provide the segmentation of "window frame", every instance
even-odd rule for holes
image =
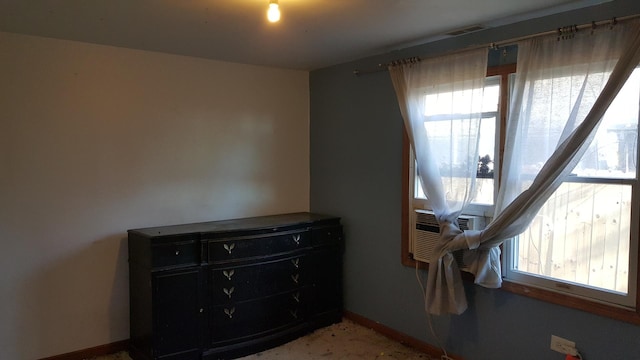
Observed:
[[[599,301],[595,299],[581,297],[517,282],[504,278],[501,290],[516,294],[533,298],[555,304],[635,324],[640,326],[640,264],[637,265],[636,274],[635,308],[633,309]],[[401,189],[402,193],[401,230],[401,262],[404,266],[428,270],[430,264],[414,260],[411,253],[410,244],[410,219],[412,208],[413,167],[410,163],[411,156],[409,140],[406,130],[403,125],[402,146],[402,184]],[[488,67],[486,76],[500,76],[500,88],[506,90],[510,75],[516,72],[517,64],[507,64]],[[504,130],[506,123],[508,100],[508,91],[501,90],[499,106],[499,128]],[[496,177],[495,181],[499,181],[500,168],[503,158],[505,138],[505,131],[499,131],[500,136],[498,140],[498,153],[495,160]],[[462,278],[466,281],[473,281],[473,275],[462,271]],[[631,254],[640,263],[640,245],[636,252]],[[636,187],[636,193],[640,193],[640,187]],[[636,218],[632,212],[632,221]]]

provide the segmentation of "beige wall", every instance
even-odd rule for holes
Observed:
[[[100,345],[128,338],[128,270],[125,232],[129,228],[309,210],[309,104],[308,73],[220,62],[90,44],[0,33],[0,270],[0,357],[8,359],[33,359]]]

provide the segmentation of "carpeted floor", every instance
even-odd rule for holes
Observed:
[[[243,360],[304,360],[327,359],[384,359],[413,360],[417,359],[426,360],[432,360],[430,356],[391,340],[382,335],[345,319],[343,322],[318,330],[310,334],[278,347],[241,358]],[[92,360],[131,360],[127,353],[122,352],[112,355],[95,358]]]

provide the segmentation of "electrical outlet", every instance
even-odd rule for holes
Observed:
[[[575,342],[553,335],[552,334],[551,339],[550,349],[559,353],[573,355],[573,356],[577,355],[577,351],[575,346]]]

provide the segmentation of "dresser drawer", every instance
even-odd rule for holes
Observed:
[[[239,339],[247,340],[253,336],[265,336],[267,332],[277,331],[284,327],[304,320],[308,315],[308,305],[309,301],[307,287],[303,289],[255,300],[241,302],[220,306],[214,306],[211,315],[211,337],[212,345],[217,345],[228,340]]]
[[[184,240],[186,241],[166,242],[168,243],[152,244],[151,249],[152,267],[155,268],[196,265],[200,262],[199,243],[195,240]]]
[[[204,239],[208,262],[213,264],[269,256],[274,256],[303,249],[310,246],[310,232],[306,230],[301,230],[254,236],[234,237],[211,240]]]
[[[217,268],[211,270],[211,285],[212,298],[215,305],[247,300],[254,298],[269,296],[284,292],[295,290],[311,283],[312,276],[309,262],[306,256],[296,256],[269,262],[255,263],[235,267]]]

